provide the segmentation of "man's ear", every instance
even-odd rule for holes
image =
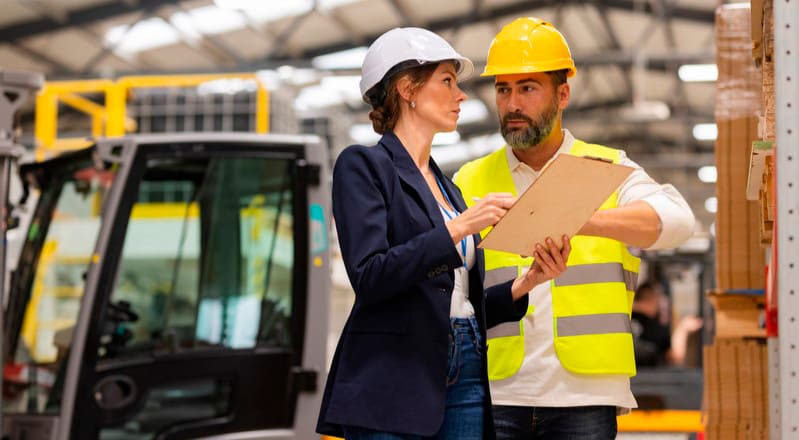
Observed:
[[[559,105],[559,109],[561,110],[565,109],[568,105],[570,97],[570,85],[566,82],[557,87],[557,96]]]

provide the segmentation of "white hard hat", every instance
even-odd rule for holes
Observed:
[[[467,58],[459,54],[451,45],[438,35],[428,30],[414,27],[390,29],[374,41],[367,51],[362,68],[362,76],[360,82],[360,90],[363,100],[369,104],[367,93],[384,79],[391,69],[400,64],[411,61],[407,68],[425,64],[451,60],[456,61],[458,81],[468,78],[474,71],[473,63]],[[390,73],[396,74],[399,70]]]

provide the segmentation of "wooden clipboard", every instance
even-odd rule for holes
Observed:
[[[552,237],[560,246],[560,237],[565,234],[571,237],[578,232],[591,216],[602,204],[624,181],[635,170],[631,167],[612,163],[608,160],[597,158],[560,154],[544,170],[537,179],[518,199],[505,215],[488,233],[477,247],[528,256],[534,255],[535,243],[543,243],[547,237]]]

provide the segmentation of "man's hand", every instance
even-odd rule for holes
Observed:
[[[536,249],[534,255],[535,260],[528,270],[514,281],[511,289],[514,301],[525,295],[537,285],[555,278],[567,270],[566,264],[571,250],[569,237],[565,235],[562,238],[562,247],[558,247],[552,238],[546,238],[546,247],[540,243],[536,244]]]

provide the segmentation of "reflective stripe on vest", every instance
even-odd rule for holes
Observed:
[[[572,372],[582,374],[635,374],[634,358],[629,320],[633,291],[637,284],[637,271],[640,260],[630,254],[622,243],[608,239],[576,235],[572,240],[572,251],[566,272],[551,283],[553,303],[552,308],[555,337],[555,350],[564,368]],[[454,178],[468,204],[472,206],[474,197],[481,197],[490,192],[506,192],[517,194],[507,161],[505,147],[463,166]],[[488,368],[490,381],[510,377],[518,371],[524,358],[525,343],[535,343],[525,340],[522,323],[506,323],[488,330],[489,345]],[[531,260],[505,253],[485,250],[486,271],[485,282],[486,287],[511,279],[529,267]],[[616,150],[575,140],[570,153],[579,156],[589,155],[619,162],[620,152]],[[599,209],[616,208],[616,192]],[[485,236],[487,229],[480,234]]]
[[[607,314],[583,315],[577,316],[561,317],[557,318],[557,334],[559,337],[597,334],[620,333],[632,333],[630,318],[626,313],[609,313]]]
[[[599,264],[591,264],[572,266],[568,267],[566,271],[554,280],[554,286],[560,287],[583,284],[609,282],[623,282],[628,291],[635,291],[637,284],[638,274],[624,269],[622,263],[601,263]]]
[[[519,322],[514,321],[512,322],[506,322],[495,326],[487,330],[487,339],[506,337],[520,336],[521,332]]]
[[[496,269],[486,270],[484,280],[484,287],[490,287],[515,278],[518,276],[518,268],[514,266],[515,267],[502,267]]]

